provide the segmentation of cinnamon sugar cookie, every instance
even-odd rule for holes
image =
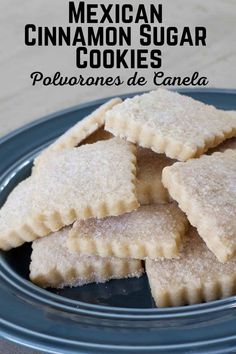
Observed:
[[[88,145],[84,145],[78,148],[62,150],[64,151],[51,152],[43,162],[34,177],[37,188],[33,196],[34,201],[32,211],[33,216],[32,223],[39,221],[44,224],[52,231],[56,231],[61,228],[74,222],[77,218],[84,219],[95,217],[99,218],[112,215],[117,215],[134,210],[139,206],[136,196],[135,185],[136,161],[135,152],[136,150],[134,146],[118,138],[114,138],[106,141],[100,141],[94,144]]]
[[[0,249],[7,250],[48,234],[74,222],[76,218],[101,217],[112,215],[118,215],[135,209],[139,206],[136,196],[135,186],[136,160],[134,146],[119,139],[115,138],[110,140],[90,145],[85,145],[79,148],[49,153],[35,174],[17,186],[9,196],[8,200],[0,210]]]
[[[28,220],[32,209],[32,195],[34,187],[34,180],[30,177],[22,182],[12,191],[4,205],[0,210],[0,249],[4,250],[8,250],[12,248],[17,247],[26,242],[30,242],[38,237],[48,233],[51,231],[44,225],[37,225],[37,229],[31,227]]]
[[[34,164],[37,165],[46,157],[48,152],[53,151],[59,151],[68,148],[72,148],[78,146],[81,142],[94,133],[100,128],[104,126],[105,120],[105,113],[110,109],[117,104],[123,101],[119,98],[114,98],[102,105],[88,116],[83,119],[67,131],[39,155],[35,160]]]
[[[219,261],[224,262],[236,255],[236,158],[236,150],[227,150],[223,153],[215,153],[209,156],[205,155],[198,159],[194,159],[185,163],[177,163],[163,170],[163,183],[168,190],[172,198],[178,202],[181,209],[186,213],[191,224],[197,228],[200,235],[206,243],[208,247],[217,257]]]
[[[41,239],[34,241],[32,245],[33,252],[32,250],[30,269],[30,277],[31,281],[43,288],[49,287],[56,288],[62,288],[66,286],[81,286],[92,282],[103,283],[111,279],[116,279],[132,277],[141,277],[143,270],[141,262],[136,260],[129,260],[110,257],[104,258],[96,256],[80,256],[69,252],[66,246],[66,242],[69,230],[69,227],[62,230]]]
[[[169,201],[169,194],[167,190],[163,185],[161,180],[163,168],[170,165],[176,161],[167,157],[163,154],[158,154],[154,153],[151,149],[146,149],[138,147],[137,152],[137,175],[136,184],[138,200],[142,205],[154,203],[164,203]],[[106,140],[111,138],[114,136],[112,134],[104,130],[104,128],[102,127],[90,136],[83,141],[82,141],[81,145],[87,144],[91,144],[101,140]]]
[[[178,306],[188,304],[192,304],[219,299],[236,294],[236,260],[232,260],[224,264],[218,262],[214,255],[207,247],[200,237],[195,229],[191,227],[188,233],[183,238],[184,246],[179,259],[167,260],[158,260],[154,261],[150,260],[146,260],[146,269],[151,289],[152,294],[157,306],[161,307],[172,306]]]
[[[105,129],[117,136],[122,137],[143,147],[149,148],[158,153],[165,153],[168,157],[182,161],[201,155],[210,148],[218,145],[223,141],[236,135],[236,116],[225,111],[222,111],[186,96],[170,91],[162,89],[158,90],[128,99],[114,107],[106,113]]]
[[[187,224],[187,219],[174,202],[173,204],[160,204],[144,206],[133,212],[116,217],[111,217],[99,220],[98,219],[78,220],[74,225],[69,235],[68,242],[68,246],[70,250],[83,254],[94,254],[102,256],[114,256],[124,258],[144,259],[148,257],[154,259],[160,257],[168,258],[177,257],[181,246],[181,238],[185,231]]]
[[[138,147],[137,152],[137,177],[136,182],[137,194],[139,203],[143,205],[147,204],[156,203],[164,203],[169,201],[169,194],[167,190],[163,185],[161,180],[163,168],[170,165],[174,163],[175,161],[167,157],[163,154],[158,154],[154,153],[151,149],[146,149]],[[114,137],[112,134],[104,130],[104,127],[102,127],[87,138],[81,142],[81,145],[87,144],[91,144],[101,140],[106,140]]]

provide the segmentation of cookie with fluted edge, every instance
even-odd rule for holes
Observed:
[[[41,236],[50,232],[50,230],[44,225],[38,224],[36,228],[32,228],[29,223],[29,218],[32,208],[32,196],[33,190],[35,186],[32,177],[29,177],[18,185],[10,194],[7,200],[3,206],[0,210],[0,249],[4,250],[8,250],[15,247],[19,246],[25,242],[29,242]]]
[[[103,219],[78,220],[73,226],[69,234],[68,243],[68,248],[72,251],[82,254],[93,254],[101,256],[114,256],[124,258],[144,259],[149,258],[155,259],[159,257],[167,258],[178,257],[179,251],[181,247],[181,236],[185,233],[188,222],[187,219],[175,203],[170,204],[157,204],[142,206],[137,210],[117,217],[110,217]]]
[[[146,149],[138,147],[137,152],[137,173],[136,184],[138,200],[141,205],[149,204],[154,203],[164,203],[169,202],[169,194],[166,188],[163,186],[161,178],[162,178],[162,172],[163,168],[170,165],[176,161],[167,157],[163,154],[158,154],[154,152],[150,149]],[[104,126],[84,140],[81,144],[91,144],[101,140],[106,140],[114,137],[112,134],[104,130]]]
[[[62,288],[66,286],[81,286],[92,282],[103,283],[111,279],[116,279],[132,277],[140,277],[143,272],[143,268],[141,262],[137,260],[130,260],[111,257],[104,258],[96,256],[82,256],[70,253],[66,246],[66,242],[69,230],[69,228],[64,228],[64,229],[41,239],[35,240],[32,245],[32,249],[30,269],[30,277],[31,281],[41,287],[45,288],[49,287],[54,288]]]
[[[42,160],[46,158],[48,153],[51,151],[59,151],[64,149],[71,148],[78,146],[81,142],[91,135],[95,133],[98,129],[104,126],[105,120],[105,113],[110,109],[117,104],[123,101],[119,98],[115,98],[110,100],[102,105],[88,116],[84,118],[71,128],[62,135],[48,147],[35,159],[34,164],[35,166],[39,165]]]
[[[112,215],[118,215],[136,209],[139,205],[136,195],[135,183],[136,163],[136,149],[133,145],[119,139],[115,138],[110,140],[90,145],[85,145],[76,149],[67,149],[62,151],[50,152],[35,174],[19,184],[12,192],[3,206],[0,210],[0,249],[7,250],[19,246],[25,242],[29,242],[39,237],[45,236],[52,232],[72,223],[78,218],[101,217]]]
[[[34,177],[35,183],[38,186],[33,195],[32,220],[32,224],[40,222],[46,225],[52,232],[72,223],[77,219],[86,219],[92,217],[102,218],[107,216],[118,215],[131,211],[139,207],[136,195],[135,183],[136,165],[136,150],[135,146],[118,138],[114,138],[106,141],[100,141],[94,144],[88,145],[84,145],[78,148],[64,150],[50,153],[47,158],[41,165]]]
[[[199,156],[210,148],[218,145],[223,141],[236,135],[236,116],[226,111],[219,110],[214,107],[175,92],[161,89],[126,99],[123,103],[118,104],[106,113],[105,128],[114,135],[124,138],[143,147],[149,148],[158,153],[165,153],[168,157],[182,161]]]
[[[225,262],[236,255],[236,154],[236,150],[227,150],[223,153],[217,152],[211,155],[206,155],[202,156],[198,159],[193,159],[184,163],[179,162],[163,170],[163,183],[168,190],[172,198],[177,201],[180,207],[186,214],[191,224],[197,228],[200,235],[206,243],[208,247],[217,257],[219,261]]]
[[[192,304],[215,300],[227,297],[236,294],[236,260],[231,260],[224,264],[220,263],[215,256],[207,247],[200,237],[195,229],[192,226],[189,231],[183,238],[183,251],[178,259],[166,260],[146,260],[146,270],[153,298],[158,307],[177,306]]]

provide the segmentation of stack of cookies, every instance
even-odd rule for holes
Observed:
[[[213,300],[236,294],[236,137],[236,112],[220,110],[187,97],[167,90],[160,89],[122,101],[118,99],[112,99],[70,129],[39,155],[34,162],[32,175],[15,188],[0,211],[0,249],[7,250],[33,240],[30,270],[30,280],[41,287],[81,286],[91,282],[100,282],[127,277],[140,277],[146,269],[153,297],[157,306],[176,306]]]

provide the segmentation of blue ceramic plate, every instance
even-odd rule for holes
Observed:
[[[236,352],[236,297],[204,304],[176,308],[156,309],[152,300],[147,280],[145,276],[139,279],[119,280],[100,285],[91,284],[80,288],[51,291],[43,290],[34,285],[28,280],[31,245],[27,244],[19,248],[0,254],[0,308],[1,318],[0,327],[2,336],[16,342],[51,353],[94,353],[98,354],[127,353],[139,354],[158,353],[221,353]],[[2,205],[10,192],[19,182],[30,174],[33,159],[38,152],[71,126],[94,110],[106,100],[101,100],[64,111],[55,114],[24,127],[0,140],[0,205]],[[236,110],[236,90],[186,90],[182,92],[194,98],[216,106],[222,109]]]

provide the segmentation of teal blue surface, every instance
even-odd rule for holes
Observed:
[[[152,300],[146,276],[139,279],[115,280],[105,284],[97,285],[93,284],[78,288],[55,291],[42,290],[28,281],[28,270],[31,247],[29,243],[19,248],[0,254],[0,332],[1,336],[16,342],[51,353],[78,353],[111,354],[138,353],[142,354],[155,353],[236,353],[236,297],[229,298],[205,304],[176,308],[156,309]],[[7,196],[17,183],[30,174],[33,159],[41,149],[78,121],[102,104],[106,100],[101,100],[54,114],[22,128],[0,140],[0,206],[4,203]],[[236,110],[236,91],[207,89],[203,90],[182,90],[183,93],[222,109]]]

